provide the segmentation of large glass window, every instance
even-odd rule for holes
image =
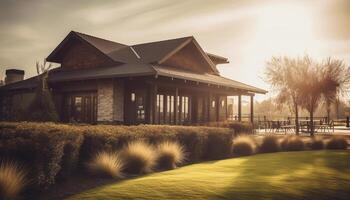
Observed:
[[[80,97],[76,96],[74,99],[74,114],[75,118],[74,120],[78,121],[76,122],[81,122],[82,120],[82,97],[78,96]]]
[[[165,96],[167,97],[167,101],[166,105],[167,109],[166,118],[166,123],[171,124],[175,123],[174,122],[174,96],[170,95]]]
[[[157,97],[157,123],[162,124],[164,123],[164,95],[162,95],[158,94]]]
[[[175,95],[157,94],[156,107],[156,123],[161,124],[176,124],[175,117],[175,112],[177,112],[177,122],[181,124],[182,123],[186,123],[190,121],[190,97],[188,96],[178,96],[175,104]]]
[[[183,123],[189,122],[189,97],[187,96],[182,96],[181,99],[181,114],[180,121]]]

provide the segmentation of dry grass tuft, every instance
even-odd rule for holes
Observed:
[[[119,178],[123,177],[121,172],[123,168],[123,163],[118,154],[117,153],[109,152],[102,151],[102,152],[97,153],[93,159],[88,163],[88,168],[91,173],[97,175],[106,176],[114,178]]]
[[[347,140],[345,137],[341,137],[340,136],[336,137],[332,137],[326,144],[326,148],[329,149],[347,149],[348,145]]]
[[[311,139],[310,142],[310,148],[313,150],[320,150],[324,149],[324,145],[325,146],[323,141],[322,139],[318,139],[314,138],[316,139]]]
[[[265,153],[278,152],[280,149],[278,138],[275,136],[265,136],[262,140],[262,142],[260,146],[259,150],[261,153]]]
[[[185,160],[185,152],[183,146],[176,142],[166,141],[161,143],[157,146],[157,161],[159,169],[163,169],[165,170],[172,169],[176,168],[179,164],[182,164]]]
[[[245,136],[239,136],[233,140],[233,154],[239,156],[247,156],[255,153],[255,148],[256,146],[254,141],[251,137]]]
[[[124,167],[125,172],[132,174],[141,174],[148,173],[152,171],[156,163],[156,154],[153,147],[141,141],[135,141],[137,142],[132,142],[130,143],[122,150],[121,155],[123,160],[125,164],[125,169]]]
[[[302,139],[301,139],[297,136],[289,136],[285,137],[281,140],[280,145],[281,149],[285,151],[301,151],[305,149],[305,145]]]
[[[0,199],[8,200],[15,199],[27,183],[26,180],[26,171],[15,162],[11,162],[7,161],[9,162],[2,162],[0,165]]]

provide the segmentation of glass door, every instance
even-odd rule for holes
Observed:
[[[138,124],[145,123],[146,121],[146,92],[147,91],[139,89],[141,90],[134,90],[131,94],[130,99],[131,97],[131,105],[132,119],[133,123]]]

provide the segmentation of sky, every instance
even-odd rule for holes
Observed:
[[[165,0],[112,0],[108,1],[92,0],[62,0],[58,1],[42,0],[0,0],[0,79],[4,79],[5,69],[16,68],[25,70],[26,78],[36,75],[35,63],[46,58],[71,30],[81,32],[126,44],[134,44],[193,35],[205,51],[229,58],[230,63],[218,66],[221,75],[268,90],[270,86],[263,81],[265,64],[273,56],[300,56],[307,54],[320,60],[330,56],[341,59],[350,65],[350,1],[346,0],[218,0],[185,0],[181,1]],[[257,95],[258,101],[270,97],[273,93],[265,95]]]

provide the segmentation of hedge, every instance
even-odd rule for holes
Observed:
[[[241,134],[249,134],[254,133],[254,126],[252,123],[248,122],[229,121],[228,121],[224,121],[220,122],[212,122],[206,123],[203,125],[213,127],[218,127],[229,128],[234,131],[234,133],[238,135]]]
[[[31,171],[31,178],[37,188],[47,187],[55,183],[56,180],[63,179],[67,177],[79,167],[82,169],[85,165],[95,154],[101,150],[119,150],[130,141],[137,140],[144,140],[151,144],[156,144],[165,140],[172,140],[177,141],[185,147],[187,162],[195,162],[201,160],[209,160],[227,158],[231,154],[233,131],[227,128],[179,126],[155,125],[122,126],[120,125],[72,125],[49,123],[17,122],[0,122],[0,159],[9,160],[15,160],[22,163]]]
[[[55,179],[59,173],[63,176],[67,174],[77,166],[77,156],[83,139],[83,135],[79,134],[79,129],[65,125],[57,125],[50,123],[0,123],[0,156],[1,160],[16,160],[30,170],[29,177],[34,186],[38,188],[46,187],[56,182]],[[76,132],[78,134],[71,134],[72,131]]]

